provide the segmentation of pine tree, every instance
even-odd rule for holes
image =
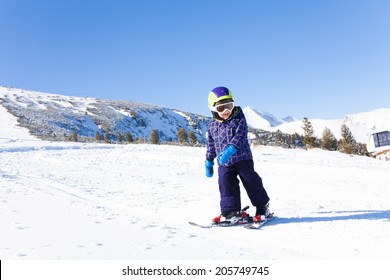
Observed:
[[[110,141],[108,132],[105,132],[104,137],[104,139],[106,143],[110,143]]]
[[[357,143],[356,152],[358,155],[369,156],[369,153],[367,149],[367,145],[362,143]]]
[[[322,133],[322,139],[321,148],[324,149],[328,150],[333,151],[337,150],[337,141],[335,137],[329,128],[325,127]]]
[[[305,144],[310,147],[314,147],[316,146],[315,144],[316,138],[314,134],[314,130],[312,125],[310,121],[309,121],[307,117],[306,116],[303,120],[303,123],[302,128],[304,132],[304,144]]]
[[[255,144],[261,144],[260,131],[258,130],[253,129],[249,128],[251,133],[253,133],[255,136]]]
[[[276,131],[276,132],[274,145],[276,146],[280,146],[280,147],[284,146],[285,140],[281,131],[279,130]]]
[[[343,124],[341,127],[341,138],[339,144],[339,151],[345,153],[349,154],[353,154],[356,153],[356,149],[357,145],[356,141],[353,136],[350,130],[346,124]]]
[[[183,144],[187,142],[188,135],[187,134],[184,128],[180,128],[177,133],[178,138],[178,142],[181,144]]]
[[[258,143],[261,145],[268,145],[270,141],[270,134],[268,133],[263,133],[259,130],[258,136],[257,140],[258,138]]]
[[[78,136],[76,132],[74,131],[73,131],[71,136],[70,139],[71,141],[78,142]]]
[[[188,134],[189,141],[191,145],[196,145],[198,141],[196,136],[194,132],[191,130]]]
[[[122,138],[123,138],[120,132],[118,132],[117,135],[117,142],[120,143],[122,142]]]
[[[303,136],[298,134],[299,133],[294,133],[292,136],[292,145],[295,147],[302,147],[303,145]]]
[[[98,130],[97,132],[96,130],[95,138],[99,143],[101,140],[101,135]]]
[[[159,136],[157,130],[152,130],[150,137],[150,140],[152,144],[158,144],[159,142]]]
[[[131,143],[135,142],[134,141],[133,137],[129,131],[127,131],[125,135],[126,142]]]

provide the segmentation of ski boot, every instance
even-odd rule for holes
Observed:
[[[251,221],[251,216],[250,218],[249,214],[245,211],[250,207],[248,206],[246,207],[240,211],[234,211],[224,212],[213,219],[212,220],[212,224],[238,224],[247,223]]]
[[[254,218],[253,216],[253,222],[255,223],[259,223],[263,221],[270,216],[271,213],[269,209],[269,203],[267,203],[267,204],[259,206],[256,207],[256,214]]]

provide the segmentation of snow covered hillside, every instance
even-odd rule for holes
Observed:
[[[7,111],[4,107],[0,105],[0,118],[1,122],[0,129],[0,140],[1,138],[12,139],[16,139],[21,138],[26,140],[27,139],[36,139],[36,138],[30,135],[28,129],[18,126],[18,123],[17,118],[7,112]]]
[[[271,208],[277,215],[276,219],[260,230],[250,230],[240,227],[203,229],[190,226],[187,221],[206,223],[219,213],[219,195],[216,176],[210,179],[205,177],[204,166],[205,148],[183,147],[141,144],[117,145],[50,142],[18,138],[18,140],[2,137],[0,141],[0,259],[280,259],[390,259],[390,163],[369,158],[319,150],[299,150],[270,147],[254,148],[255,168],[262,177],[271,199]],[[242,205],[250,204],[244,190],[242,194]]]
[[[322,138],[322,133],[325,127],[328,127],[333,133],[337,139],[340,139],[341,130],[341,126],[344,122],[349,128],[357,141],[363,143],[367,143],[369,135],[373,132],[379,130],[386,130],[390,129],[390,109],[379,109],[369,112],[348,115],[343,119],[328,120],[314,119],[309,120],[312,124],[316,135],[318,138]],[[285,133],[292,133],[296,132],[303,135],[302,125],[302,121],[295,121],[297,122],[285,123],[276,128]]]
[[[55,94],[50,94],[0,86],[0,107],[4,107],[9,113],[17,118],[19,124],[29,130],[32,135],[49,140],[64,140],[74,132],[83,137],[95,138],[96,132],[103,134],[107,133],[111,140],[116,141],[118,132],[125,136],[125,132],[130,132],[134,139],[145,139],[149,140],[152,130],[157,130],[159,137],[161,141],[177,141],[177,133],[180,128],[184,128],[186,132],[193,131],[199,143],[205,143],[207,126],[211,118],[192,113],[146,104],[128,101],[108,100],[67,96]],[[325,127],[329,128],[338,140],[340,137],[340,130],[343,123],[347,124],[356,140],[361,143],[367,143],[369,134],[374,131],[390,129],[389,125],[390,117],[390,109],[379,109],[369,112],[348,115],[343,119],[326,120],[318,119],[309,119],[313,126],[316,136],[320,138]],[[280,119],[265,111],[259,111],[250,107],[243,108],[249,126],[253,128],[273,132],[279,130],[284,133],[292,134],[297,133],[303,136],[302,120],[297,120],[290,116]]]
[[[149,140],[152,130],[157,130],[160,141],[176,141],[178,129],[183,128],[188,132],[192,131],[199,142],[204,142],[209,118],[200,115],[152,105],[128,101],[108,100],[93,98],[86,98],[44,93],[0,86],[0,106],[6,108],[9,113],[17,117],[20,125],[28,129],[30,133],[38,137],[50,140],[63,140],[74,132],[83,137],[95,138],[96,132],[108,135],[111,140],[117,141],[118,132],[124,136],[126,132],[130,132],[134,140],[140,138]]]
[[[340,139],[341,129],[341,125],[345,123],[349,128],[357,141],[361,143],[367,143],[368,138],[370,133],[380,130],[390,130],[390,108],[382,108],[384,109],[379,109],[368,112],[347,115],[342,119],[325,120],[321,119],[309,119],[313,126],[317,138],[322,138],[322,133],[325,127],[329,128],[337,139]],[[249,126],[256,129],[261,129],[274,132],[278,130],[284,133],[291,134],[298,133],[299,135],[303,135],[302,120],[297,120],[290,117],[280,120],[271,114],[264,112],[259,112],[247,106],[244,110]]]
[[[282,119],[281,120],[276,117],[272,114],[264,111],[260,112],[255,109],[250,107],[247,107],[243,109],[243,110],[247,120],[248,125],[256,129],[270,130],[271,128],[276,127],[286,122],[291,122],[296,120],[293,117],[289,116]]]

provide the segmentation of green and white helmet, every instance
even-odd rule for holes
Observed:
[[[214,88],[209,94],[208,99],[208,103],[209,107],[211,107],[215,106],[216,103],[221,101],[223,100],[230,101],[234,101],[233,98],[233,96],[231,92],[228,88],[224,87],[216,87],[218,88]]]

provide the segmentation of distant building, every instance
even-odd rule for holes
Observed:
[[[367,149],[371,154],[380,159],[386,160],[390,160],[390,131],[386,130],[388,131],[380,131],[370,134],[367,144]]]

